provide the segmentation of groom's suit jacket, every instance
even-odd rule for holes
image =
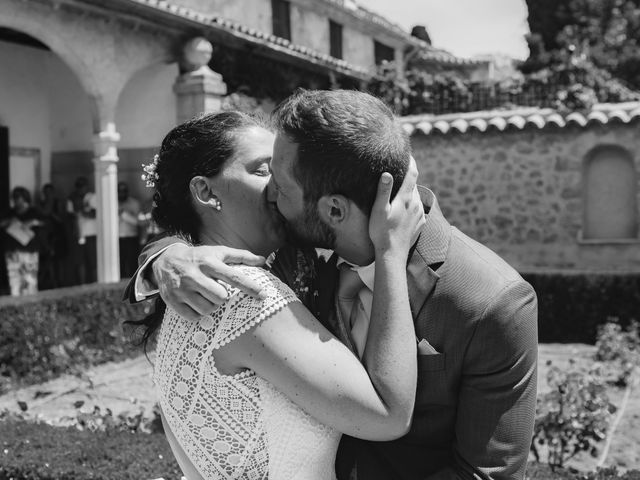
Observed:
[[[473,478],[517,479],[523,477],[531,440],[535,413],[537,361],[537,301],[533,289],[520,275],[495,253],[467,236],[447,222],[433,197],[420,238],[410,253],[407,268],[410,303],[415,322],[416,339],[426,341],[434,349],[418,356],[418,383],[414,416],[410,432],[400,439],[387,442],[372,442],[343,437],[336,466],[340,480],[348,480],[354,465],[358,480],[411,480]],[[347,332],[336,320],[334,296],[338,275],[335,255],[327,262],[317,261],[317,272],[319,292],[316,313],[324,324],[345,343],[350,344]],[[286,280],[291,278],[287,265],[292,265],[293,249],[284,249],[273,270]],[[141,257],[140,265],[152,254],[176,239],[164,239],[146,247]]]

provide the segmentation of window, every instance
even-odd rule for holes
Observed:
[[[586,157],[584,163],[583,193],[584,199],[583,239],[588,240],[599,240],[636,239],[638,234],[637,183],[637,175],[631,154],[626,150],[616,145],[602,145],[593,149]]]
[[[343,36],[342,25],[335,22],[329,19],[330,31],[330,55],[335,58],[339,59],[343,59]]]
[[[289,1],[283,0],[272,0],[272,18],[273,34],[284,39],[291,40],[290,10],[290,5]]]
[[[395,53],[393,48],[380,42],[374,40],[374,49],[375,61],[376,65],[380,65],[385,60],[389,61],[393,61],[395,57]]]

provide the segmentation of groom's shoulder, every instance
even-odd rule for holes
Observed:
[[[448,268],[444,270],[451,275],[453,280],[465,283],[468,289],[481,289],[487,292],[496,292],[515,284],[526,283],[517,271],[504,259],[490,248],[453,227],[450,246],[445,264]]]

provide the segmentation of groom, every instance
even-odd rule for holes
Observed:
[[[442,214],[433,193],[425,191],[425,224],[407,262],[407,275],[418,350],[418,387],[412,427],[406,436],[390,442],[373,442],[344,437],[338,453],[337,470],[340,479],[356,478],[360,480],[515,479],[523,478],[532,435],[536,397],[537,338],[537,302],[532,288],[499,256],[450,225]],[[335,251],[317,258],[313,249],[311,264],[317,282],[318,296],[307,304],[319,319],[357,354],[361,354],[366,338],[375,265],[358,248],[369,241],[366,224],[346,225],[341,216],[354,207],[369,215],[380,173],[389,171],[400,185],[410,154],[409,140],[388,108],[372,96],[357,91],[301,91],[284,101],[274,113],[277,134],[272,162],[270,198],[287,222],[293,245],[321,247]],[[141,267],[127,289],[132,302],[153,293],[144,281],[156,282],[166,303],[188,317],[209,312],[224,299],[224,289],[213,278],[243,285],[248,292],[256,289],[243,278],[232,278],[226,263],[255,262],[257,258],[220,247],[189,247],[177,238],[166,237],[148,245],[140,258]],[[351,326],[337,321],[335,295],[343,283],[343,269],[337,267],[345,261],[353,265],[361,280],[357,297],[364,307]],[[292,248],[284,248],[277,254],[273,269],[290,285],[296,281],[301,256]]]

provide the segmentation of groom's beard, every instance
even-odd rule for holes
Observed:
[[[316,205],[310,205],[306,202],[303,213],[296,218],[290,221],[285,221],[285,226],[287,237],[287,243],[296,247],[303,247],[324,248],[334,250],[336,242],[336,236],[334,231],[320,219]]]

